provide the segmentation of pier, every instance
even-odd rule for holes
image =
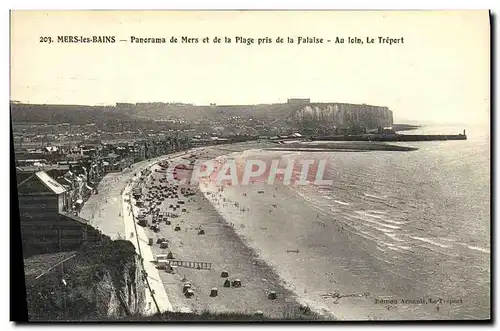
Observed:
[[[403,141],[407,142],[428,141],[437,141],[460,140],[467,140],[467,136],[464,129],[463,134],[453,135],[416,135],[394,134],[374,134],[352,135],[319,136],[309,138],[313,141],[370,141],[393,142]]]

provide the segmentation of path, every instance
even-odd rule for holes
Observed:
[[[159,273],[154,264],[150,263],[154,258],[151,248],[148,244],[148,238],[143,228],[139,226],[135,226],[135,222],[131,205],[125,201],[129,198],[132,184],[128,184],[122,196],[123,202],[123,210],[125,229],[127,235],[127,239],[133,243],[137,251],[143,259],[143,263],[144,269],[148,276],[149,280],[149,285],[152,292],[146,299],[146,309],[145,314],[153,314],[157,312],[154,300],[155,299],[159,309],[161,312],[173,310],[172,306],[165,291],[165,289],[162,283],[154,280],[160,279]]]

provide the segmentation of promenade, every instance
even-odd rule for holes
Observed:
[[[149,292],[146,296],[145,315],[151,315],[157,312],[172,311],[173,309],[163,285],[160,280],[160,276],[158,270],[151,261],[154,261],[154,257],[151,248],[148,244],[148,238],[143,228],[135,224],[133,208],[131,205],[129,196],[132,188],[133,183],[129,183],[122,194],[123,217],[127,239],[133,243],[136,249],[137,253],[141,256],[143,261],[142,265],[144,271],[147,275],[149,285],[146,291]],[[133,182],[138,179],[138,175],[132,179]]]

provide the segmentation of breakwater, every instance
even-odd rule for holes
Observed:
[[[465,134],[451,135],[405,135],[401,134],[389,135],[380,135],[377,134],[373,135],[366,135],[338,136],[323,136],[311,137],[311,140],[316,141],[371,141],[394,142],[403,141],[407,142],[426,141],[435,141],[458,140],[467,140],[467,136]]]

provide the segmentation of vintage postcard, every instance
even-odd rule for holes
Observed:
[[[490,13],[486,11],[15,11],[11,12],[11,120],[17,209],[11,213],[11,231],[19,229],[19,264],[23,263],[29,321],[354,321],[491,320],[490,115]]]

